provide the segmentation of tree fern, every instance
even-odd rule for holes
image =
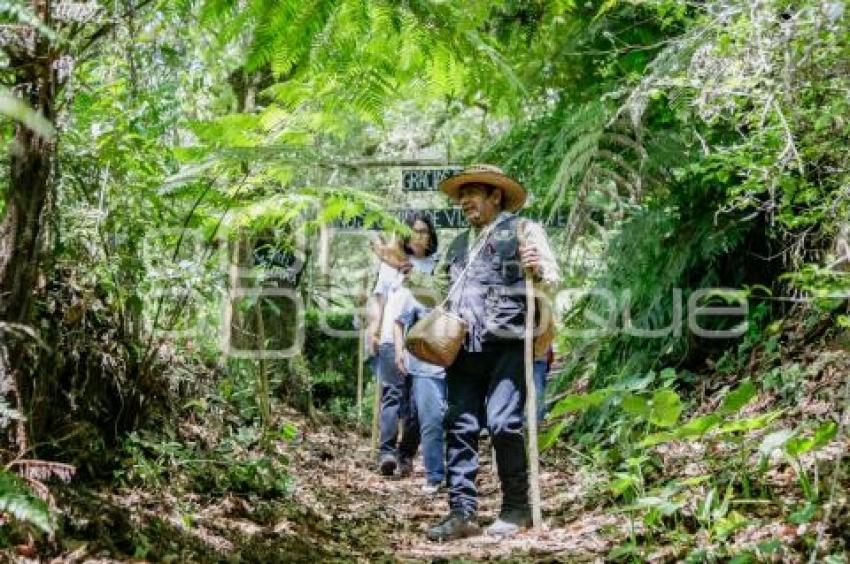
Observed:
[[[389,86],[371,76],[376,73],[405,82],[419,78],[447,93],[458,95],[463,74],[476,73],[475,85],[501,83],[501,102],[522,93],[522,84],[505,58],[491,39],[475,31],[490,11],[487,3],[476,3],[461,7],[428,2],[410,2],[402,4],[379,0],[326,0],[310,3],[287,1],[252,0],[237,10],[228,2],[209,0],[202,10],[208,23],[220,27],[224,36],[231,39],[239,36],[248,28],[250,37],[245,63],[249,70],[269,67],[278,76],[285,77],[285,84],[275,89],[274,94],[284,96],[288,104],[325,102],[338,109],[353,103],[369,117],[378,117],[382,104],[399,91],[395,84]],[[218,12],[232,15],[237,14],[232,21],[225,20]]]
[[[500,162],[520,177],[539,197],[538,207],[552,214],[568,210],[569,216],[564,234],[567,263],[571,251],[585,224],[598,209],[604,211],[604,216],[640,200],[643,187],[653,182],[646,177],[655,173],[644,165],[648,154],[629,127],[617,121],[609,125],[611,110],[598,101],[581,104],[562,102],[553,110],[536,119],[522,125],[485,151],[484,159]]]

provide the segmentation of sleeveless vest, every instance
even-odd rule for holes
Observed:
[[[519,253],[519,242],[517,236],[519,218],[512,214],[498,219],[487,240],[468,270],[463,281],[453,295],[449,307],[470,324],[464,348],[470,352],[480,352],[484,343],[515,341],[524,339],[526,306],[525,285]],[[470,230],[466,230],[453,241],[446,254],[450,283],[454,284],[466,266],[468,257]]]

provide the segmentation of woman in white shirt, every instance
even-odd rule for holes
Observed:
[[[392,476],[397,468],[401,477],[409,476],[412,471],[412,459],[418,449],[419,437],[416,415],[412,407],[410,379],[399,371],[394,343],[394,326],[404,304],[404,295],[402,284],[407,274],[414,270],[428,274],[432,273],[436,264],[437,234],[429,215],[419,212],[413,212],[406,217],[406,223],[412,230],[411,236],[403,240],[404,257],[399,261],[392,261],[396,266],[391,266],[386,260],[382,261],[374,292],[375,305],[370,313],[370,341],[377,350],[377,369],[381,387],[380,435],[379,444],[378,471],[385,476]],[[386,247],[376,250],[377,255],[385,259]],[[398,423],[400,419],[403,424],[402,437],[398,438]]]

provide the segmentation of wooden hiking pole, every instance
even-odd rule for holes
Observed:
[[[365,337],[365,317],[360,314],[361,317],[360,322],[358,343],[357,368],[357,389],[356,393],[357,411],[357,424],[359,428],[362,424],[362,412],[363,390],[364,359]]]
[[[376,355],[374,361],[374,387],[371,432],[371,445],[373,453],[377,456],[378,447],[379,419],[381,392],[380,363],[379,351],[376,345],[375,350]],[[377,326],[380,327],[380,319]],[[370,344],[370,353],[372,349]]]
[[[375,376],[375,388],[372,419],[372,437],[371,435],[372,443],[372,451],[377,455],[378,445],[379,413],[380,409],[381,387],[379,374]]]
[[[369,278],[368,271],[363,281],[363,294],[360,299],[360,307],[357,314],[359,318],[358,353],[357,392],[357,425],[359,429],[362,425],[363,397],[365,353],[365,341],[366,327],[368,320],[365,310],[368,306],[368,299],[366,295],[368,291]]]
[[[534,363],[535,302],[534,292],[533,273],[532,269],[525,269],[525,280],[527,307],[524,345],[526,400],[526,419],[528,426],[528,443],[527,454],[529,466],[529,486],[533,528],[535,532],[540,532],[542,528],[542,518],[539,470],[539,463],[537,405],[536,390],[533,371]]]
[[[381,396],[380,358],[379,347],[375,346],[376,356],[374,362],[375,369],[374,372],[374,390],[372,416],[371,443],[373,453],[377,456],[378,451],[379,433],[379,420]],[[380,327],[381,320],[379,319],[377,326]],[[383,308],[381,312],[383,315]]]

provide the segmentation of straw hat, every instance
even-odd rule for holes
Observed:
[[[438,187],[454,201],[459,201],[460,191],[464,185],[476,183],[494,186],[502,191],[502,199],[503,209],[510,211],[515,211],[521,208],[526,200],[526,191],[517,181],[509,177],[498,167],[485,164],[475,164],[467,167],[459,173],[444,179]]]

